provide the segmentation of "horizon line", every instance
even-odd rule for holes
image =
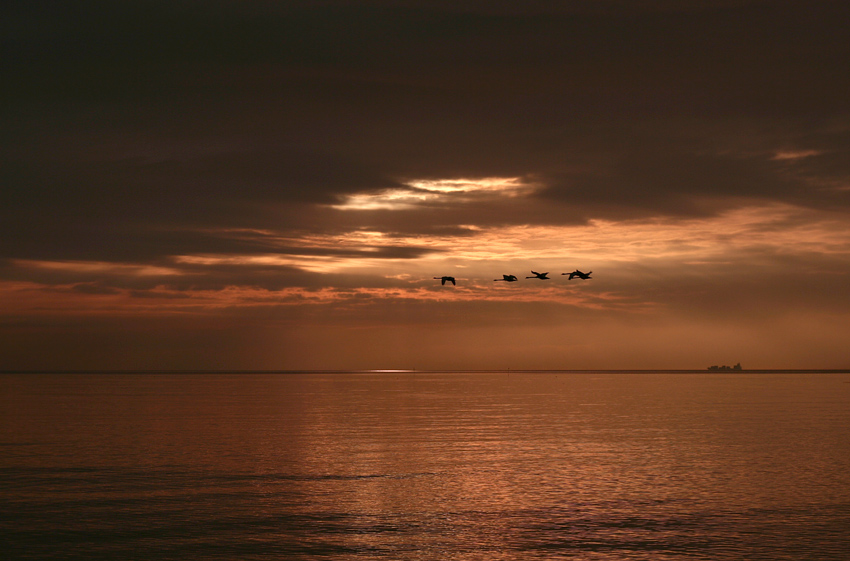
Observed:
[[[0,375],[15,374],[403,374],[426,373],[708,373],[712,374],[765,373],[850,373],[850,368],[770,368],[727,370],[718,370],[685,368],[675,369],[630,368],[610,369],[535,369],[531,368],[483,369],[171,369],[138,369],[126,368],[124,369],[0,369]]]

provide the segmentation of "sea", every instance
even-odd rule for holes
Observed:
[[[850,560],[850,372],[540,372],[368,372],[90,373],[0,373],[0,559],[7,560],[519,560]]]

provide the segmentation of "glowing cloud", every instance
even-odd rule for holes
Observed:
[[[685,220],[658,219],[617,222],[596,220],[580,225],[505,226],[497,228],[465,226],[468,236],[408,234],[361,229],[330,235],[312,234],[296,239],[281,239],[286,248],[279,253],[247,255],[181,255],[172,258],[176,268],[185,265],[195,266],[292,267],[314,273],[357,274],[413,283],[418,279],[429,279],[440,271],[453,271],[461,276],[489,284],[496,275],[538,267],[569,270],[579,267],[654,262],[689,264],[727,263],[755,250],[777,254],[849,254],[850,244],[845,225],[837,218],[810,215],[814,212],[787,205],[771,205],[738,209],[716,217]],[[397,251],[410,248],[418,250],[412,253]]]
[[[11,260],[12,264],[21,268],[38,269],[61,272],[85,274],[104,274],[141,277],[148,276],[167,276],[184,274],[184,272],[174,268],[143,264],[101,262],[97,261],[48,261],[26,260]]]
[[[506,178],[495,178],[465,179],[415,180],[407,182],[405,187],[370,193],[359,193],[347,196],[342,203],[331,207],[340,210],[400,210],[413,208],[417,206],[467,202],[488,197],[514,197],[529,193],[537,188],[536,184],[525,182],[518,177]]]
[[[821,155],[822,151],[809,149],[811,150],[781,150],[776,153],[772,159],[781,161],[784,160],[796,160]]]

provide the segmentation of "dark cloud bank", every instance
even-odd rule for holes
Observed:
[[[3,111],[3,253],[8,256],[48,256],[60,248],[91,247],[113,258],[98,236],[119,236],[141,260],[150,257],[145,240],[152,235],[165,251],[196,249],[181,233],[161,246],[162,227],[269,225],[282,215],[298,225],[303,205],[333,202],[339,195],[394,186],[410,177],[511,176],[533,178],[547,186],[538,196],[563,206],[567,220],[604,216],[689,215],[718,210],[710,201],[780,200],[808,206],[846,208],[849,191],[826,188],[847,181],[850,141],[848,106],[850,46],[846,39],[849,10],[843,2],[739,2],[651,3],[640,11],[620,2],[535,3],[525,10],[488,8],[486,3],[363,3],[35,2],[5,8]],[[817,150],[817,155],[797,163],[770,159],[780,149]],[[333,225],[333,212],[317,218],[319,230]],[[481,219],[511,222],[504,211]]]

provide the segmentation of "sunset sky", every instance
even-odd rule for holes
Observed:
[[[0,96],[0,369],[222,368],[235,369],[697,368],[741,362],[745,368],[848,368],[850,356],[850,2],[837,1],[680,0],[446,1],[441,0],[291,1],[251,0],[32,1],[0,7]],[[576,269],[594,271],[590,281],[560,275]],[[550,280],[525,279],[533,270],[550,272]],[[457,286],[440,286],[443,274],[457,277]],[[516,283],[493,282],[505,273],[519,276]]]

